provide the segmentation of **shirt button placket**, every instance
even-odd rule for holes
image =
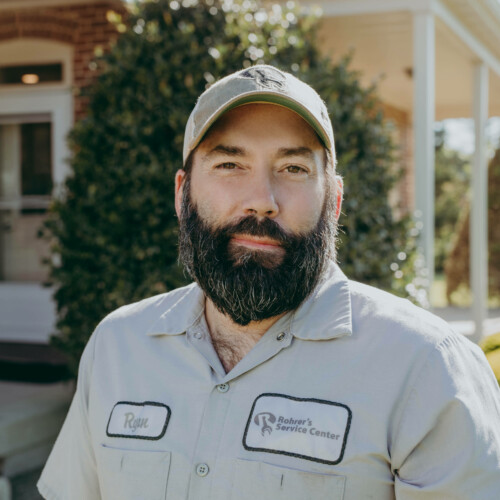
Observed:
[[[228,392],[230,388],[230,383],[212,384],[212,389],[206,403],[198,439],[194,452],[195,460],[192,466],[192,477],[189,486],[188,500],[218,500],[220,496],[221,477],[228,473],[224,469],[224,461],[218,462],[219,443],[225,439],[227,431],[225,426],[226,418],[230,405],[230,398]]]

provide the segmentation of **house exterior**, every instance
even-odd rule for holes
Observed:
[[[434,208],[434,121],[450,118],[473,118],[475,125],[475,148],[471,192],[472,196],[471,237],[471,284],[473,299],[473,315],[476,326],[475,340],[481,338],[486,311],[487,291],[487,183],[486,124],[489,117],[500,116],[500,0],[324,0],[321,4],[324,14],[322,42],[325,51],[341,54],[354,48],[353,67],[361,70],[365,84],[384,75],[378,86],[379,95],[385,104],[399,111],[399,129],[406,146],[405,156],[407,161],[406,196],[415,210],[422,227],[420,248],[425,258],[430,283],[433,278]]]
[[[323,0],[320,4],[324,13],[320,38],[325,51],[335,58],[354,48],[352,67],[361,71],[366,85],[377,79],[386,114],[396,124],[395,137],[401,148],[401,160],[406,168],[406,176],[393,200],[419,212],[423,229],[421,246],[430,270],[432,265],[434,158],[433,124],[436,119],[474,116],[477,132],[474,185],[473,233],[473,289],[476,300],[475,313],[479,333],[485,308],[486,288],[486,163],[484,129],[488,116],[500,116],[500,4],[498,0]],[[95,49],[104,51],[119,33],[109,20],[109,11],[125,12],[122,0],[0,0],[0,341],[45,343],[52,332],[55,314],[50,290],[41,286],[47,275],[40,259],[48,255],[47,243],[35,237],[54,189],[70,173],[66,161],[70,153],[64,139],[75,121],[84,116],[86,102],[80,91],[95,77],[93,60]]]
[[[54,306],[51,300],[51,291],[41,286],[48,273],[41,260],[48,255],[48,243],[36,237],[53,191],[69,173],[67,159],[70,155],[65,138],[76,120],[84,116],[86,102],[80,91],[93,79],[95,67],[92,61],[96,50],[105,50],[118,34],[115,26],[108,21],[109,11],[124,12],[123,4],[118,0],[95,1],[91,0],[0,0],[0,341],[31,342],[46,342],[54,327]]]

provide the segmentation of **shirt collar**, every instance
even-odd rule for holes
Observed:
[[[352,334],[352,317],[349,281],[336,263],[330,262],[322,278],[311,295],[301,304],[294,314],[291,325],[291,331],[294,336],[303,340],[325,340]]]
[[[161,315],[149,328],[145,333],[150,336],[167,335],[177,335],[182,334],[199,319],[200,315],[203,314],[205,305],[205,297],[203,292],[195,282],[185,287],[176,290],[165,296],[168,300],[166,306],[167,308]]]
[[[325,274],[312,293],[299,307],[296,311],[291,313],[290,331],[297,338],[304,340],[325,340],[352,334],[351,300],[350,299],[349,282],[336,263],[330,262]],[[150,336],[183,334],[199,319],[200,315],[204,313],[205,299],[204,293],[195,282],[188,286],[174,291],[166,297],[170,299],[166,305],[167,308],[145,333]]]

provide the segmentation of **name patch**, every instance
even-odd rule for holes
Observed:
[[[171,411],[169,407],[161,403],[147,401],[142,403],[126,402],[118,402],[114,406],[109,419],[107,427],[106,434],[111,437],[119,437],[143,439],[156,440],[160,439],[165,434],[170,417]]]
[[[338,463],[342,460],[353,413],[346,405],[328,401],[316,399],[298,398],[285,395],[267,393],[259,395],[254,402],[245,430],[243,441],[244,448],[250,451],[260,451],[288,455],[304,459],[333,465]]]

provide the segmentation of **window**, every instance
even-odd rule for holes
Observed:
[[[51,122],[47,123],[28,123],[20,125],[21,137],[21,184],[22,196],[33,195],[50,195],[52,188],[51,159]]]
[[[53,185],[52,164],[52,124],[47,114],[0,116],[0,281],[42,281],[46,278],[47,270],[41,263],[42,258],[46,257],[48,253],[47,243],[37,237],[37,233],[45,218]]]
[[[40,64],[16,65],[0,66],[0,85],[6,85],[21,84],[30,85],[42,83],[52,83],[61,82],[63,77],[62,67],[62,63],[57,63],[53,64]]]

